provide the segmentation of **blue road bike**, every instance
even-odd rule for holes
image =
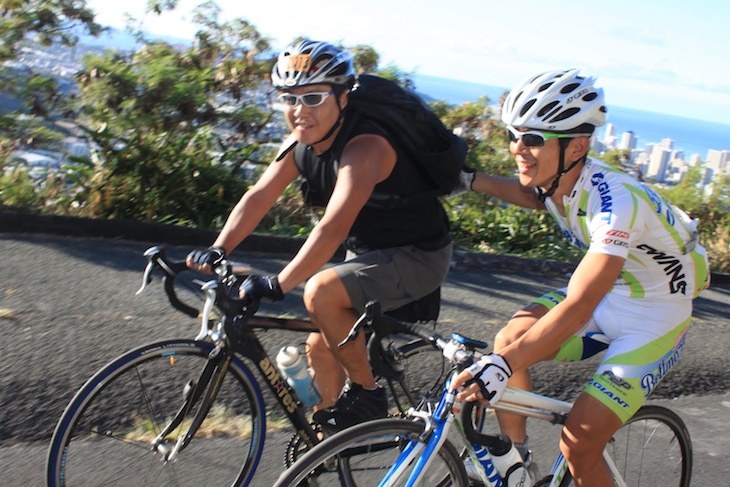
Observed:
[[[441,392],[434,397],[426,399],[405,418],[376,420],[348,428],[318,444],[281,475],[274,487],[287,487],[303,485],[438,486],[456,486],[481,485],[491,487],[502,487],[507,484],[498,474],[489,457],[477,460],[474,449],[498,443],[498,436],[478,433],[491,425],[489,419],[494,411],[503,411],[563,426],[571,407],[570,403],[524,391],[508,388],[499,402],[487,408],[475,407],[475,403],[459,403],[449,385],[456,375],[471,364],[487,344],[455,334],[448,341],[437,335],[422,334],[422,338],[441,350],[452,366]],[[660,406],[646,405],[618,431],[606,447],[603,457],[619,487],[666,486],[689,487],[692,465],[692,448],[688,431],[680,417],[670,410]],[[563,455],[559,453],[546,477],[533,479],[536,487],[565,487],[574,484]],[[480,481],[470,480],[465,473],[464,460],[469,456],[479,472]],[[348,478],[342,477],[339,467],[348,464]],[[559,430],[555,436],[554,449],[557,450]]]

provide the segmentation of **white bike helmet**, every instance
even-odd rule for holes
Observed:
[[[272,81],[275,88],[284,89],[316,84],[325,84],[343,87],[348,89],[352,87],[355,81],[356,75],[353,63],[353,57],[351,53],[325,42],[305,40],[282,51],[279,56],[272,73]]]
[[[577,68],[568,70],[552,71],[531,77],[519,84],[508,95],[502,108],[502,120],[505,124],[520,128],[528,128],[553,132],[570,132],[578,129],[585,130],[585,124],[597,127],[604,125],[606,117],[603,89],[594,87],[595,78],[579,76]]]

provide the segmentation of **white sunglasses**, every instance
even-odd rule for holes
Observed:
[[[316,107],[322,105],[329,96],[334,94],[333,90],[326,92],[310,92],[299,95],[291,93],[280,93],[276,98],[278,102],[288,107],[295,107],[300,104],[309,107]]]

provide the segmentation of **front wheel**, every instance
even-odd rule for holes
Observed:
[[[190,443],[174,461],[166,461],[164,455],[188,429],[201,401],[187,410],[181,424],[166,436],[158,448],[153,448],[153,440],[169,423],[185,403],[192,386],[199,379],[213,349],[212,344],[187,340],[171,340],[142,346],[119,357],[97,372],[77,393],[67,407],[57,425],[49,449],[47,461],[47,482],[49,486],[125,485],[146,486],[194,486],[205,485],[238,486],[248,483],[260,458],[266,426],[261,394],[250,372],[241,361],[233,357],[217,395],[201,426]]]
[[[650,405],[643,407],[624,425],[615,433],[605,450],[615,467],[614,475],[617,485],[634,487],[667,486],[689,487],[691,478],[692,464],[692,447],[689,433],[682,419],[675,412],[660,406]],[[574,485],[569,471],[560,486],[565,487]]]
[[[424,424],[412,420],[387,418],[359,424],[344,430],[320,443],[304,455],[291,467],[280,476],[274,487],[289,487],[297,485],[344,486],[348,487],[377,485],[393,465],[405,447],[413,440],[418,441],[419,436],[424,430]],[[462,459],[452,444],[446,441],[428,467],[425,478],[429,485],[443,487],[447,486],[464,487],[469,485]],[[388,485],[403,485],[407,479],[400,479],[400,483]]]

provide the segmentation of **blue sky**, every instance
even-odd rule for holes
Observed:
[[[259,0],[217,0],[223,19],[246,18],[280,50],[298,35],[347,45],[368,44],[381,54],[381,65],[392,63],[407,71],[498,86],[510,87],[529,76],[545,70],[575,67],[597,76],[606,93],[607,104],[730,124],[730,27],[730,3],[725,0],[706,0],[691,2],[686,0],[548,1],[462,0],[453,3],[433,0],[320,0],[308,2],[300,0],[281,0],[271,3]],[[152,33],[191,39],[196,29],[189,21],[191,10],[203,0],[179,0],[178,10],[162,17],[146,16],[143,28]],[[124,12],[143,20],[145,0],[126,0],[112,3],[107,0],[86,0],[102,24],[124,28]]]

